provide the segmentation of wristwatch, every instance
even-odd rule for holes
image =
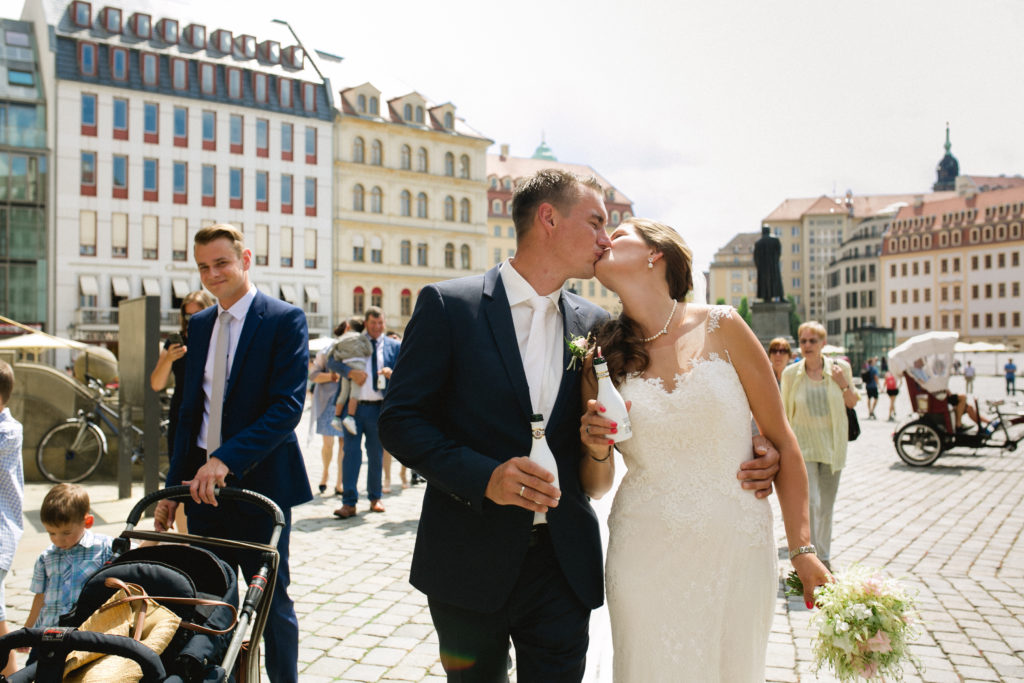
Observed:
[[[790,560],[794,559],[798,555],[810,553],[816,555],[816,550],[815,546],[811,545],[805,545],[807,546],[802,546],[790,551],[789,554],[789,558]]]

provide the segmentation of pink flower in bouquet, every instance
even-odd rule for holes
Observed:
[[[871,679],[877,676],[878,672],[878,663],[872,660],[865,662],[864,666],[861,672],[861,676],[866,679]]]
[[[873,652],[886,653],[892,651],[890,636],[883,631],[878,631],[876,634],[865,642],[866,649]]]
[[[874,596],[879,596],[883,594],[885,587],[883,578],[877,575],[874,575],[865,580],[863,584],[864,593]]]

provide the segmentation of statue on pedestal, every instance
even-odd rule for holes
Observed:
[[[757,297],[761,300],[767,302],[784,301],[784,295],[780,265],[781,243],[779,239],[771,235],[769,226],[762,226],[762,237],[755,243],[753,256],[757,272]]]

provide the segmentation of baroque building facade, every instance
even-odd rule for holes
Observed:
[[[761,233],[738,233],[726,245],[716,252],[708,270],[708,300],[713,303],[721,300],[737,309],[745,297],[751,305],[756,300],[757,290],[757,270],[753,258],[754,243],[761,237]]]

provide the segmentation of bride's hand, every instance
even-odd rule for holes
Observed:
[[[614,443],[609,436],[617,432],[617,423],[602,416],[606,409],[595,398],[587,401],[586,411],[581,418],[580,434],[582,443],[587,446],[594,449],[605,449]],[[626,400],[626,407],[628,412],[632,403]]]
[[[810,610],[814,605],[814,589],[835,580],[833,576],[814,553],[804,553],[793,558],[791,562],[803,585],[805,606]]]

